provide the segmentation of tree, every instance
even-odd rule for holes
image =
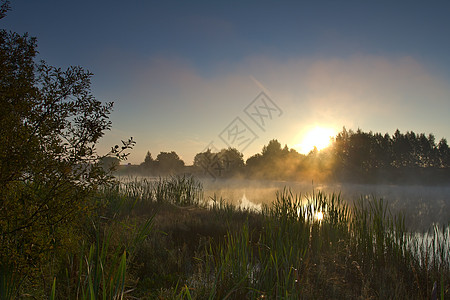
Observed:
[[[182,171],[185,164],[184,163],[180,158],[176,152],[172,151],[173,152],[160,152],[157,157],[156,162],[157,167],[158,171],[162,174],[166,174],[177,173]]]
[[[349,165],[354,171],[357,176],[363,175],[367,175],[373,164],[374,164],[371,157],[372,151],[372,133],[366,133],[359,129],[357,131],[349,136],[349,150],[348,159]]]
[[[67,230],[71,230],[74,220],[86,213],[94,203],[91,199],[96,192],[98,186],[110,182],[113,177],[102,169],[100,162],[103,156],[97,154],[95,146],[106,131],[112,127],[108,118],[114,103],[101,103],[90,93],[90,81],[92,74],[79,67],[70,67],[65,71],[48,65],[43,62],[35,64],[36,46],[36,38],[0,30],[0,234],[0,274],[14,274],[16,279],[26,276],[33,278],[40,266],[48,260],[49,253],[63,245]],[[116,145],[109,154],[122,159],[126,158],[126,150],[133,146],[134,142],[131,138],[120,147]],[[3,4],[0,10],[4,15]]]
[[[275,139],[271,139],[267,145],[263,146],[261,153],[251,156],[246,162],[246,170],[248,175],[268,179],[278,179],[290,177],[297,166],[297,159],[296,152],[291,152],[286,144],[282,149],[281,143]]]
[[[1,1],[3,2],[0,6],[0,19],[4,18],[6,15],[7,11],[11,10],[10,9],[10,1]]]
[[[148,150],[144,160],[144,164],[150,166],[153,162],[154,161],[150,152]]]
[[[196,168],[197,172],[207,173],[210,167],[213,162],[214,156],[218,154],[212,153],[211,149],[208,148],[206,151],[198,153],[195,155],[193,165]]]
[[[110,172],[115,171],[118,167],[120,163],[120,159],[116,157],[112,156],[105,156],[100,159],[100,164],[104,171],[106,172]]]
[[[155,161],[152,156],[150,152],[148,150],[147,153],[145,157],[144,161],[140,166],[145,173],[149,173],[152,172],[155,166]]]
[[[236,175],[243,169],[244,165],[243,154],[236,149],[230,147],[226,149],[225,148],[218,152],[212,152],[210,148],[205,151],[197,154],[194,158],[194,166],[197,172],[200,173],[207,174],[213,177],[228,177]]]
[[[444,138],[442,138],[439,143],[437,147],[439,155],[440,167],[443,168],[450,168],[450,148],[447,143],[447,140]]]
[[[245,166],[247,173],[248,176],[255,177],[263,177],[264,175],[264,163],[262,154],[258,153],[246,159],[246,164]]]
[[[244,165],[243,154],[235,148],[230,147],[226,149],[222,149],[218,154],[218,157],[224,171],[224,176],[230,176],[237,175],[242,169]]]
[[[283,152],[281,145],[278,140],[274,139],[270,141],[269,141],[268,145],[263,147],[262,151],[262,155],[266,157],[267,158],[276,158],[281,156]]]

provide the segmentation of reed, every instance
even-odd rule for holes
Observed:
[[[198,205],[203,205],[203,188],[202,183],[191,176],[183,175],[172,175],[167,177],[160,177],[155,180],[150,180],[144,177],[140,178],[131,178],[119,184],[112,187],[112,189],[116,194],[126,198],[129,204],[135,205],[139,203],[159,202],[160,203],[170,203],[181,206]],[[110,192],[111,190],[105,191]]]
[[[278,193],[271,206],[264,207],[262,213],[264,218],[262,230],[256,233],[245,223],[240,230],[228,232],[225,241],[207,249],[208,263],[201,264],[205,269],[200,273],[205,276],[199,280],[206,288],[198,288],[198,283],[190,296],[195,298],[260,299],[266,297],[270,299],[287,299],[310,298],[318,299],[363,297],[409,299],[431,295],[432,282],[439,282],[441,298],[448,293],[449,280],[448,227],[430,232],[429,242],[414,243],[405,227],[404,215],[391,215],[386,202],[382,199],[360,199],[350,206],[337,194],[326,195],[320,192],[307,195],[294,195],[286,189]],[[323,219],[317,218],[319,212],[323,215]],[[426,263],[426,268],[419,267]],[[421,256],[415,255],[422,252]]]
[[[435,226],[428,231],[420,234],[408,231],[405,225],[408,216],[390,213],[388,201],[372,197],[360,198],[353,202],[342,199],[341,194],[314,192],[307,194],[294,194],[287,188],[278,192],[270,205],[264,205],[260,212],[242,209],[215,195],[205,202],[201,184],[192,177],[180,176],[153,180],[137,179],[103,188],[95,200],[100,204],[94,224],[84,221],[84,234],[79,237],[79,249],[59,258],[59,268],[47,277],[46,291],[50,299],[135,299],[312,299],[353,299],[357,298],[386,299],[416,299],[429,298],[433,290],[439,300],[450,297],[450,239],[449,226]],[[11,276],[0,277],[2,286],[10,283]],[[18,297],[2,290],[7,299]]]

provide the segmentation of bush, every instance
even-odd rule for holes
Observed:
[[[110,129],[111,123],[108,119],[113,103],[102,104],[90,93],[90,81],[92,74],[79,67],[70,67],[65,71],[48,65],[44,62],[36,63],[36,39],[28,36],[0,30],[0,131],[0,288],[5,296],[16,295],[25,279],[30,279],[32,284],[37,277],[37,272],[43,273],[42,265],[50,261],[50,257],[59,249],[63,249],[76,225],[77,218],[89,212],[95,203],[89,200],[95,193],[98,186],[110,182],[113,178],[99,164],[101,156],[97,154],[95,146],[106,130]],[[110,154],[122,158],[126,156],[124,152],[135,143],[131,139],[120,146],[113,147]]]

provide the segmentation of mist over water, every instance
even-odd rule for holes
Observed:
[[[450,223],[450,186],[400,185],[376,184],[353,184],[349,183],[333,184],[319,184],[312,182],[279,181],[240,179],[202,179],[205,198],[213,197],[222,198],[226,201],[241,207],[257,208],[264,204],[269,205],[276,197],[276,192],[288,188],[295,194],[300,194],[306,198],[314,192],[320,191],[326,194],[335,193],[340,194],[342,198],[350,204],[362,197],[367,201],[373,198],[385,200],[392,214],[401,213],[405,215],[406,226],[409,230],[422,232],[427,230],[435,224],[446,225]]]
[[[276,198],[276,192],[288,189],[294,194],[302,196],[306,201],[314,193],[321,192],[327,195],[332,193],[340,194],[342,199],[351,205],[356,201],[362,198],[366,201],[373,199],[383,199],[393,215],[401,213],[405,216],[405,223],[408,230],[419,232],[427,231],[434,225],[450,225],[450,186],[446,185],[433,186],[423,185],[400,185],[378,184],[330,183],[317,183],[313,181],[289,181],[259,180],[236,178],[223,179],[197,178],[202,183],[204,199],[208,202],[221,199],[238,207],[255,211],[261,211],[262,205],[270,205]],[[122,182],[133,180],[139,180],[144,178],[149,181],[158,181],[159,177],[127,176],[117,178]]]

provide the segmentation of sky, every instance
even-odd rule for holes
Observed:
[[[155,159],[159,152],[175,151],[187,164],[191,164],[196,153],[203,152],[206,148],[219,149],[235,146],[247,158],[259,152],[272,138],[303,153],[302,140],[313,130],[321,128],[328,132],[339,132],[344,128],[393,134],[397,128],[402,132],[433,133],[438,141],[442,138],[450,138],[450,2],[446,1],[118,1],[48,1],[12,0],[12,9],[0,23],[0,28],[36,36],[38,43],[39,57],[51,65],[63,68],[77,64],[92,72],[92,93],[101,101],[114,101],[114,110],[110,117],[113,125],[97,147],[100,153],[105,153],[114,145],[132,136],[137,143],[127,161],[134,164],[142,162],[148,150]]]

